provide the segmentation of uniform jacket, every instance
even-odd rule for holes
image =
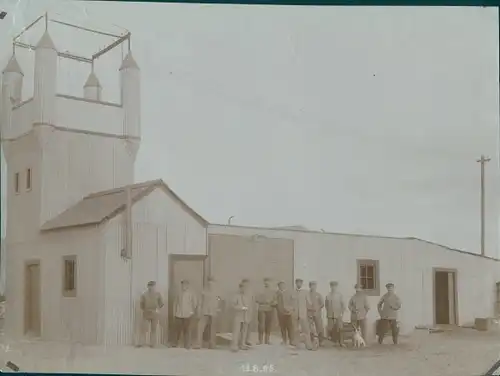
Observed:
[[[198,306],[198,316],[216,316],[219,311],[219,306],[220,298],[215,291],[206,289],[201,293],[200,299],[200,303]]]
[[[188,290],[179,292],[174,301],[174,316],[180,318],[188,318],[192,316],[196,313],[198,300],[196,296],[192,291],[193,290],[188,289]]]
[[[311,302],[310,313],[316,315],[320,313],[322,308],[324,307],[324,302],[323,298],[321,294],[317,292],[313,292],[309,291],[309,295],[310,301]]]
[[[256,315],[257,310],[258,308],[255,295],[252,290],[248,290],[245,294],[246,298],[246,300],[249,304],[247,313],[249,317],[249,320],[252,321]]]
[[[368,312],[370,308],[367,297],[364,293],[355,293],[351,298],[348,305],[349,309],[351,312],[351,321],[360,320],[365,319]]]
[[[153,319],[157,317],[157,311],[164,306],[163,300],[161,294],[158,292],[151,292],[147,290],[141,295],[140,302],[140,307],[143,313],[143,317],[146,319]]]
[[[299,319],[306,319],[308,316],[308,312],[312,307],[312,303],[311,303],[309,291],[303,289],[299,290],[296,289],[294,293],[294,304],[295,302],[294,312],[295,316]]]
[[[276,293],[276,301],[277,305],[276,307],[279,314],[285,315],[289,315],[293,314],[295,306],[295,302],[293,294],[289,291],[287,290],[283,290],[285,291],[278,290]]]
[[[397,320],[398,314],[399,309],[400,311],[401,305],[401,301],[399,297],[394,293],[385,293],[381,298],[379,302],[377,307],[381,318],[384,319],[392,319]]]
[[[326,296],[325,301],[325,305],[328,318],[342,318],[345,311],[345,303],[342,294],[336,291],[337,292],[331,292]]]
[[[261,311],[272,311],[273,307],[276,306],[276,290],[275,290],[271,288],[264,288],[263,291],[256,296],[256,301],[258,305],[258,310]]]
[[[246,323],[250,323],[252,319],[251,305],[253,301],[253,297],[249,294],[245,294],[238,292],[234,297],[232,301],[232,307],[234,310],[234,320],[237,322]],[[243,307],[247,307],[247,310],[243,310]]]

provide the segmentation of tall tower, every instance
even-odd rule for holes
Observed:
[[[14,46],[34,49],[34,97],[22,100],[22,87],[23,73],[14,54],[3,71],[2,80],[1,115],[0,119],[2,139],[8,169],[7,210],[7,243],[28,241],[37,236],[41,225],[66,210],[91,193],[123,186],[134,182],[134,164],[140,144],[140,70],[130,51],[130,33],[116,36],[116,40],[92,57],[86,57],[59,52],[48,27],[50,21],[46,15],[46,29],[35,47],[14,40]],[[129,50],[126,56],[110,74],[119,74],[121,79],[121,103],[103,101],[101,85],[94,71],[94,63],[108,50],[128,41]],[[62,58],[71,58],[89,64],[89,75],[86,83],[82,83],[84,95],[63,95],[57,92],[58,60]]]

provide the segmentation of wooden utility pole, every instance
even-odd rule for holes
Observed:
[[[481,177],[480,175],[481,183],[480,181],[481,187],[481,193],[480,197],[481,207],[480,211],[481,215],[481,255],[485,257],[485,167],[486,163],[492,159],[481,155],[481,158],[476,161],[480,163],[481,171]]]

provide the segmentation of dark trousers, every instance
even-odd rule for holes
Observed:
[[[278,319],[280,327],[283,343],[286,344],[288,339],[290,345],[294,344],[294,336],[293,338],[294,332],[292,316],[290,315],[286,315],[278,312]]]
[[[196,347],[200,347],[202,346],[204,334],[206,333],[208,338],[209,344],[209,348],[215,348],[216,344],[216,338],[215,317],[210,315],[204,315],[199,319],[197,327],[197,336]]]
[[[183,318],[175,317],[175,341],[174,346],[180,346],[180,339],[182,334],[184,343],[184,347],[188,350],[191,346],[191,318]]]
[[[333,342],[336,342],[342,345],[343,343],[343,323],[342,318],[328,318],[328,334]]]
[[[385,335],[390,328],[392,336],[392,337],[394,345],[398,343],[399,328],[398,327],[397,320],[393,319],[381,319],[378,324],[378,328],[377,332],[378,336],[378,342],[381,344],[383,341]]]
[[[273,316],[274,312],[271,310],[269,311],[259,311],[258,314],[258,330],[259,342],[262,343],[264,338],[265,338],[265,343],[268,344],[269,342],[270,335],[272,326]]]

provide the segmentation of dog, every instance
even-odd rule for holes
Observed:
[[[366,345],[366,343],[362,336],[359,328],[354,326],[353,325],[354,330],[353,337],[353,346],[354,348],[358,348],[365,347]]]

